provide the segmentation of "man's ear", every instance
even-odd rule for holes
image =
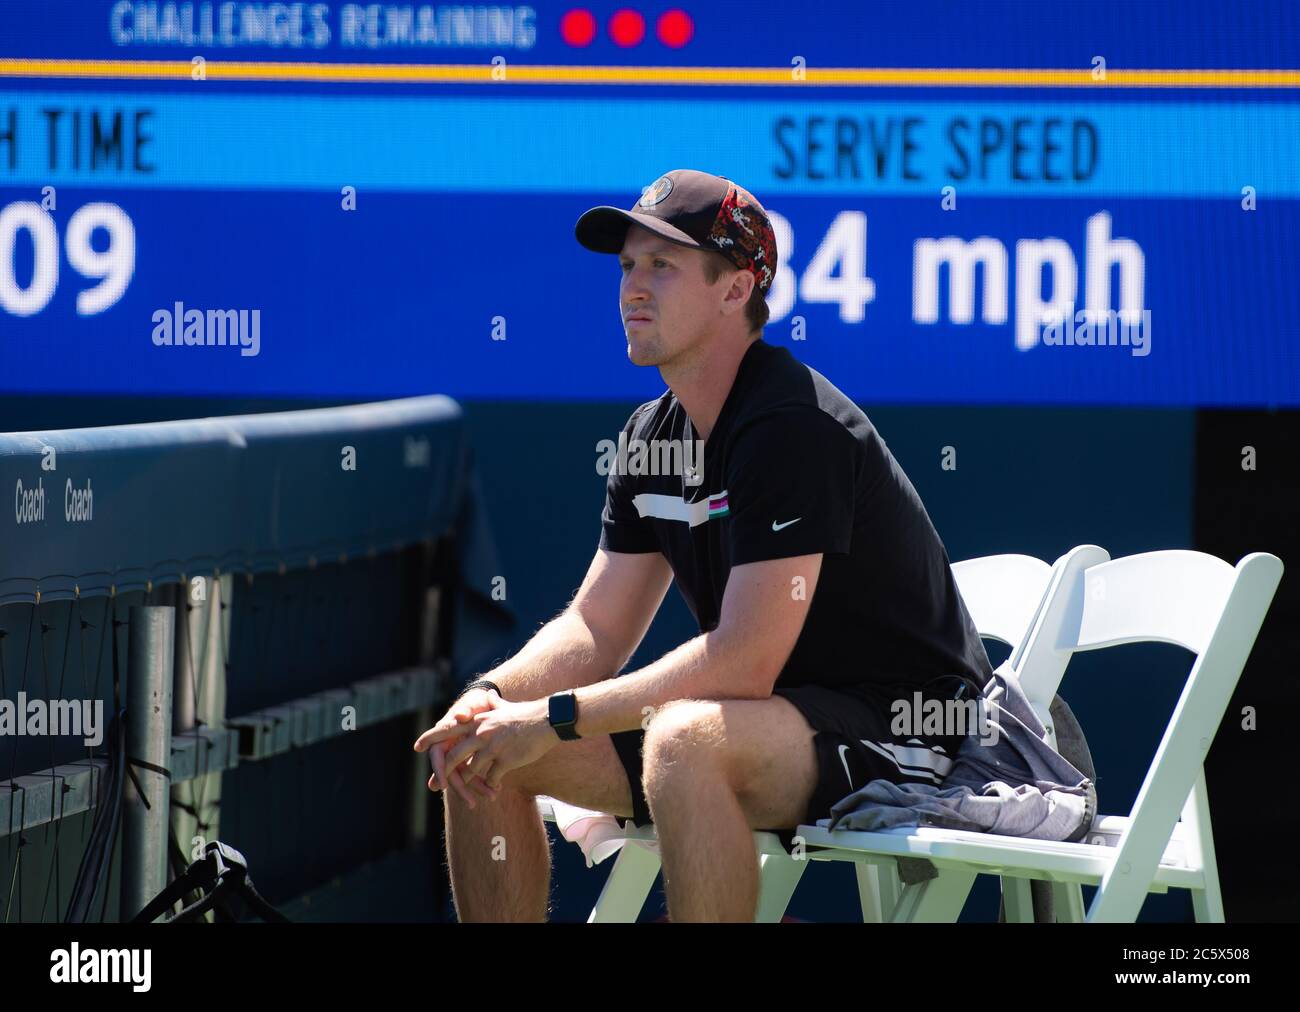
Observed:
[[[752,272],[742,269],[738,269],[732,279],[726,298],[727,302],[735,302],[736,308],[743,311],[748,302],[753,290],[756,280]]]

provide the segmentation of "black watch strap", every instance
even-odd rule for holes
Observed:
[[[562,741],[575,741],[580,739],[580,735],[576,732],[577,710],[576,695],[570,690],[552,694],[548,700],[548,716],[550,724]]]

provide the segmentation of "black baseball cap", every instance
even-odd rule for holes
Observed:
[[[678,245],[720,252],[739,267],[753,273],[758,287],[765,295],[770,288],[777,268],[777,249],[772,225],[764,208],[747,190],[726,178],[697,170],[677,169],[664,174],[647,187],[630,210],[598,205],[582,214],[575,225],[575,236],[583,246],[600,253],[620,253],[630,224],[637,224]]]

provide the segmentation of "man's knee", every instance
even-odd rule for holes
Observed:
[[[648,800],[661,799],[677,784],[685,784],[700,776],[715,775],[723,770],[727,742],[720,704],[715,701],[678,700],[659,708],[649,722],[643,745],[643,786]]]
[[[674,701],[659,707],[651,717],[645,733],[644,752],[646,756],[654,754],[671,761],[684,753],[694,754],[725,746],[722,721],[721,704],[716,701],[684,699]]]
[[[739,700],[717,701],[683,700],[668,704],[655,714],[646,733],[643,754],[643,787],[652,808],[690,799],[704,778],[724,781],[751,820],[783,819],[788,811],[800,817],[817,779],[811,729],[797,709],[782,697],[767,700]]]

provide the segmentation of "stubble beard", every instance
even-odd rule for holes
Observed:
[[[640,366],[657,366],[662,364],[665,359],[663,344],[658,335],[647,337],[639,338],[628,337],[628,358],[634,364]]]

